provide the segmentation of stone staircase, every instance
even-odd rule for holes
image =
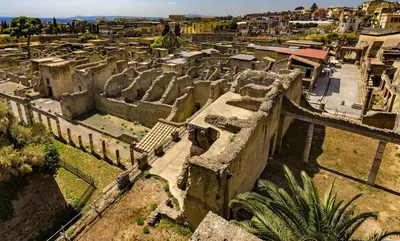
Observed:
[[[158,122],[143,139],[137,144],[136,148],[141,152],[149,152],[153,151],[156,147],[164,142],[167,138],[171,136],[171,132],[172,133],[178,129],[178,128],[172,125],[162,122]]]

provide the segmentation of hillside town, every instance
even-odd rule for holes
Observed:
[[[56,17],[47,22],[35,17],[15,17],[10,21],[2,20],[0,27],[0,241],[44,240],[189,240],[194,241],[291,240],[396,240],[400,235],[400,1],[370,0],[353,7],[341,6],[320,7],[318,3],[278,12],[250,13],[240,16],[213,16],[171,13],[164,18],[115,17],[100,16],[94,21],[80,17],[64,23]]]

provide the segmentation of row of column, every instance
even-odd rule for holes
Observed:
[[[373,161],[371,169],[368,177],[367,182],[370,185],[374,185],[377,177],[382,160],[385,149],[387,143],[382,141],[380,141],[374,158]],[[304,150],[302,162],[306,163],[310,162],[309,161],[309,156],[312,144],[313,135],[315,127],[315,123],[309,123],[305,145]]]

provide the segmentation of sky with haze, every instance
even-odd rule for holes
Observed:
[[[320,7],[337,6],[348,6],[353,7],[361,4],[362,0],[258,0],[0,0],[0,16],[17,16],[24,15],[34,17],[70,17],[79,15],[84,16],[96,16],[100,15],[107,16],[145,16],[164,17],[171,13],[184,14],[197,14],[215,16],[231,15],[236,16],[248,13],[287,10],[291,10],[299,6],[303,6],[309,8],[315,1]]]

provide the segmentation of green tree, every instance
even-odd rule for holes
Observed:
[[[299,11],[304,9],[304,7],[302,6],[298,6],[300,7],[297,7],[296,6],[295,11]]]
[[[162,36],[164,36],[170,32],[170,26],[167,22],[164,26],[164,28],[162,32]]]
[[[78,42],[82,43],[86,43],[88,40],[93,39],[97,39],[97,36],[91,34],[87,32],[85,33],[80,36],[79,35]]]
[[[175,26],[174,32],[176,36],[180,37],[181,35],[181,27],[179,23],[176,23]]]
[[[53,34],[58,34],[58,27],[57,22],[55,17],[53,17]]]
[[[238,195],[230,204],[233,213],[234,223],[251,233],[264,240],[285,241],[309,240],[328,241],[345,241],[350,240],[355,231],[368,219],[377,219],[377,213],[373,212],[368,212],[355,214],[355,205],[352,204],[363,195],[359,194],[347,202],[341,201],[337,202],[337,195],[333,192],[334,182],[328,189],[323,200],[320,199],[318,192],[312,179],[304,172],[301,173],[301,178],[304,186],[299,185],[290,170],[285,165],[284,169],[289,188],[289,192],[285,191],[274,184],[266,180],[259,181],[255,192],[250,192]],[[370,241],[377,240],[381,240],[391,235],[400,235],[400,231],[388,232],[377,233],[366,239]]]
[[[150,47],[153,48],[162,48],[163,41],[163,37],[161,36],[157,36],[159,37],[156,37],[153,43]]]
[[[28,38],[27,39],[28,58],[32,57],[31,56],[30,51],[30,46],[31,36],[41,34],[43,26],[40,19],[36,18],[30,18],[23,16],[15,18],[11,21],[9,28],[6,29],[6,32],[10,34],[11,36],[19,38],[24,37]]]
[[[45,148],[45,152],[44,156],[45,162],[41,169],[41,172],[45,174],[55,175],[60,166],[60,156],[58,151],[56,147],[53,143],[48,143]]]
[[[314,12],[318,9],[318,5],[315,3],[313,3],[310,9]]]
[[[174,33],[170,32],[163,36],[162,41],[162,47],[168,49],[170,53],[177,49],[182,45],[182,41],[180,37],[176,36]]]

